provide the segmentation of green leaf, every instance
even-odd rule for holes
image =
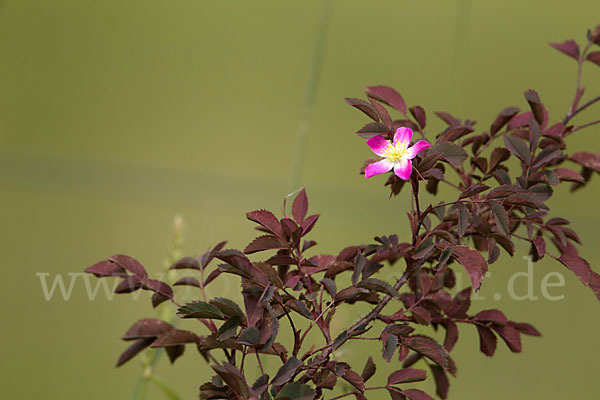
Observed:
[[[315,391],[310,386],[296,382],[292,382],[284,386],[279,392],[276,397],[276,399],[287,400],[309,400],[313,399],[315,395]]]
[[[465,204],[461,202],[457,202],[458,214],[458,234],[461,239],[464,235],[467,227],[468,219],[468,212],[467,208]]]
[[[373,278],[365,279],[357,284],[357,287],[364,288],[384,293],[396,298],[400,296],[397,291],[388,283],[384,281],[377,279]]]
[[[225,319],[225,317],[219,308],[205,302],[201,301],[193,301],[195,302],[187,303],[178,309],[178,315],[183,318],[198,318],[221,319]]]
[[[497,201],[493,200],[489,200],[488,202],[495,218],[496,226],[500,234],[507,237],[510,231],[509,221],[509,217],[506,211],[502,205]]]
[[[463,148],[456,144],[449,142],[444,142],[436,145],[432,147],[430,151],[441,153],[444,159],[452,165],[457,166],[461,165],[465,161],[467,157],[467,153]]]
[[[508,150],[528,165],[530,162],[530,155],[528,147],[525,141],[518,137],[510,135],[505,135],[504,138],[505,144]]]
[[[216,336],[220,340],[224,340],[235,336],[238,327],[242,321],[240,317],[236,316],[233,316],[226,321],[219,329]]]
[[[303,364],[303,362],[292,356],[282,367],[281,366],[271,382],[271,385],[276,386],[282,385],[288,381]]]
[[[348,338],[348,334],[347,330],[345,330],[339,334],[335,339],[332,346],[332,349],[335,350],[341,346],[346,340]]]
[[[260,334],[259,330],[255,327],[252,326],[245,329],[241,332],[237,341],[239,343],[252,346],[252,345],[256,345],[260,343]]]
[[[218,297],[210,300],[210,304],[216,307],[225,315],[232,317],[237,316],[243,321],[245,318],[245,316],[239,305],[230,299]]]

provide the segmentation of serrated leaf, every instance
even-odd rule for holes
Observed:
[[[402,383],[406,383],[413,382],[422,381],[426,379],[426,371],[418,369],[406,368],[394,372],[389,375],[387,381],[387,385],[392,385]]]
[[[458,216],[458,223],[457,232],[459,237],[461,238],[464,236],[468,224],[469,214],[468,210],[465,204],[461,202],[457,202]]]
[[[124,340],[131,340],[143,338],[155,338],[165,333],[175,329],[172,325],[164,321],[154,318],[146,318],[136,321],[121,338]]]
[[[406,115],[406,105],[401,95],[394,89],[390,87],[386,86],[370,86],[365,89],[366,94],[368,96],[385,103],[392,107],[404,115]]]
[[[250,346],[256,345],[260,343],[260,333],[258,329],[254,326],[250,326],[243,330],[240,334],[237,340],[238,343]]]
[[[286,400],[312,400],[315,395],[315,391],[310,386],[296,382],[291,382],[284,386],[277,394],[275,399]]]
[[[221,310],[213,305],[207,303],[202,301],[192,301],[194,302],[187,303],[183,306],[178,309],[178,315],[183,318],[198,318],[221,319],[225,319],[225,317]]]
[[[357,287],[372,290],[386,294],[396,298],[399,297],[398,292],[388,283],[384,281],[377,279],[373,278],[369,278],[363,280],[357,284]]]
[[[300,225],[304,220],[307,214],[308,208],[308,199],[305,190],[306,189],[302,189],[295,198],[293,202],[292,209],[292,214],[295,221]]]
[[[282,367],[280,367],[278,371],[272,380],[270,385],[277,386],[282,385],[288,381],[303,364],[303,362],[294,357],[290,357],[287,361]]]
[[[471,280],[474,290],[479,290],[483,276],[487,272],[488,268],[486,261],[478,251],[466,246],[453,246],[453,254],[455,258],[467,271]]]
[[[504,140],[506,147],[510,152],[516,156],[522,161],[529,165],[530,162],[530,155],[528,147],[524,140],[512,135],[504,135]]]
[[[376,366],[371,356],[369,356],[361,374],[361,378],[362,377],[364,382],[366,382],[375,374],[376,370]]]
[[[500,234],[508,238],[510,231],[510,222],[509,217],[506,211],[502,205],[498,201],[492,200],[488,200],[488,204],[489,204],[495,219],[497,229]]]
[[[550,45],[563,53],[576,60],[579,60],[580,52],[578,44],[572,40],[568,40],[561,43],[555,42],[551,42]]]
[[[432,152],[437,152],[441,154],[443,158],[452,165],[456,166],[460,166],[467,158],[467,154],[465,150],[457,144],[449,142],[445,142],[434,145],[429,151]]]
[[[242,320],[239,316],[232,316],[225,322],[221,326],[216,334],[216,338],[220,340],[224,340],[232,337],[236,335],[237,331],[237,327],[241,324]]]
[[[345,98],[346,103],[360,110],[370,118],[376,122],[379,122],[379,116],[373,105],[368,102],[361,99],[355,98]]]
[[[397,335],[389,334],[385,340],[383,347],[383,349],[382,356],[387,363],[391,363],[390,362],[398,346],[398,339]]]

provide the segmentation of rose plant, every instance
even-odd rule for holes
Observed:
[[[450,354],[459,338],[459,326],[471,325],[479,334],[479,350],[488,356],[494,355],[499,337],[512,352],[522,352],[521,335],[541,335],[531,324],[511,320],[500,309],[470,311],[471,297],[480,287],[487,270],[502,254],[515,255],[515,241],[527,242],[533,262],[548,256],[563,264],[600,298],[600,276],[577,252],[581,240],[567,219],[552,214],[547,204],[556,187],[568,183],[573,191],[585,186],[600,169],[600,154],[568,151],[567,138],[585,128],[600,124],[600,120],[574,124],[581,113],[600,101],[600,95],[584,102],[581,72],[584,61],[600,65],[600,26],[589,32],[583,49],[573,40],[550,44],[576,61],[578,74],[574,98],[564,118],[552,118],[535,90],[525,91],[526,111],[512,106],[501,111],[489,126],[478,132],[473,121],[460,119],[445,112],[434,113],[448,125],[435,135],[428,132],[425,108],[417,105],[408,108],[399,92],[387,86],[366,87],[366,99],[349,98],[345,101],[372,120],[357,131],[374,153],[360,171],[368,178],[386,173],[391,196],[410,196],[413,205],[408,215],[408,235],[381,235],[366,244],[351,245],[334,254],[319,254],[309,236],[320,216],[308,213],[307,193],[302,189],[293,200],[290,214],[279,217],[267,210],[250,211],[247,216],[261,234],[241,251],[227,249],[224,241],[199,257],[183,257],[169,268],[184,275],[170,284],[151,278],[141,263],[126,255],[116,255],[85,269],[96,276],[121,278],[116,293],[151,290],[153,307],[167,301],[175,305],[177,317],[198,320],[204,328],[198,332],[179,329],[164,319],[145,318],[135,322],[122,338],[132,344],[119,356],[119,366],[147,348],[163,348],[173,363],[188,346],[197,349],[215,373],[200,384],[200,399],[338,399],[353,395],[357,400],[381,396],[377,391],[386,391],[393,400],[424,400],[433,398],[413,383],[429,378],[435,381],[437,397],[447,399],[451,377],[458,369]],[[335,351],[363,340],[380,341],[382,359],[394,366],[384,385],[372,386],[368,383],[377,370],[372,356],[364,357],[363,365],[351,365],[335,358]],[[205,288],[224,274],[233,274],[240,279],[242,304],[224,297],[207,298]],[[340,331],[331,331],[339,306],[366,303],[371,309]],[[172,287],[182,285],[198,288],[199,299],[185,304],[178,303]],[[439,185],[448,185],[455,193],[444,201],[429,204],[423,203],[423,190],[437,197]],[[456,269],[465,269],[472,286],[456,290]],[[445,333],[441,342],[421,332],[426,326]],[[280,361],[275,369],[264,368],[265,356]],[[385,271],[395,270],[397,279],[389,282],[381,278]],[[311,329],[321,337],[306,340]],[[411,146],[413,134],[422,137]],[[249,358],[258,367],[248,369]],[[400,113],[397,120],[390,112]]]

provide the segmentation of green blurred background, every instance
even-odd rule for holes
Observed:
[[[243,214],[258,207],[280,210],[283,197],[292,190],[290,165],[324,3],[320,1],[3,0],[0,10],[0,182],[3,266],[1,375],[3,399],[128,399],[141,369],[137,359],[116,370],[113,365],[126,344],[118,339],[137,317],[154,315],[145,293],[138,302],[125,296],[109,301],[101,294],[90,302],[80,276],[68,302],[57,294],[46,302],[37,273],[64,274],[76,272],[119,251],[137,257],[154,274],[162,269],[172,235],[172,219],[180,214],[185,222],[185,255],[197,255],[224,238],[234,247],[243,247],[255,234]],[[389,200],[381,177],[366,181],[357,170],[371,152],[354,132],[367,121],[364,115],[344,104],[343,97],[361,97],[364,85],[385,84],[398,88],[409,105],[422,104],[433,128],[442,126],[432,114],[437,109],[480,121],[479,129],[486,130],[497,112],[509,105],[526,107],[522,94],[528,88],[537,89],[555,121],[565,114],[575,86],[575,62],[546,45],[550,41],[585,38],[585,30],[600,23],[600,2],[586,1],[369,1],[334,0],[332,13],[300,177],[309,195],[311,211],[323,214],[312,237],[320,243],[319,252],[334,253],[345,245],[368,242],[375,234],[406,233],[407,197]],[[506,287],[510,275],[526,269],[524,246],[513,260],[503,256],[493,267],[474,309],[501,307],[512,320],[532,322],[545,337],[524,339],[524,354],[511,354],[502,343],[491,360],[478,352],[477,334],[466,326],[453,355],[459,367],[459,379],[451,380],[450,399],[524,399],[595,398],[600,392],[597,381],[599,305],[593,294],[557,263],[547,259],[535,265],[534,291],[538,301],[515,301],[508,298]],[[570,218],[585,244],[581,252],[598,271],[597,232],[600,216],[596,208],[600,185],[595,178],[588,189],[552,200],[554,214]],[[208,368],[192,348],[171,368],[163,359],[157,370],[186,399],[197,398],[197,386],[208,378]],[[541,298],[540,284],[544,275],[553,271],[565,272],[566,287],[550,289],[565,299],[553,302]],[[598,127],[570,137],[571,150],[598,151]],[[367,354],[377,355],[380,346],[355,346],[340,356],[362,367]],[[583,69],[589,95],[600,91],[600,69],[590,64]],[[234,278],[208,291],[212,295],[234,295],[238,282]],[[340,325],[357,317],[356,309],[340,313]],[[598,109],[585,112],[578,123],[599,115]],[[155,389],[149,390],[148,399],[165,398]],[[516,290],[523,294],[526,285],[520,282]],[[372,398],[387,398],[387,394],[377,392]]]

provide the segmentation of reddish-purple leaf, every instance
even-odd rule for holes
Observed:
[[[159,293],[155,292],[154,292],[151,298],[153,308],[154,307],[155,308],[159,305],[165,301],[169,300],[169,297],[164,296]]]
[[[453,361],[442,346],[432,339],[428,337],[420,335],[412,335],[414,336],[404,337],[402,341],[403,344],[416,352],[430,359],[435,362],[443,368],[450,371],[452,374],[456,374],[456,367]]]
[[[381,103],[377,101],[372,98],[369,98],[370,103],[372,104],[380,118],[381,122],[391,130],[393,129],[393,124],[392,119],[388,111]]]
[[[559,258],[559,261],[562,263],[578,277],[585,285],[589,285],[590,279],[590,275],[592,271],[588,262],[579,256],[577,251],[571,243],[567,243],[566,249],[563,253]]]
[[[200,265],[199,260],[193,257],[184,257],[179,260],[173,264],[170,268],[171,269],[189,269],[200,270]]]
[[[124,269],[141,278],[147,278],[148,274],[144,268],[138,261],[133,258],[126,255],[119,254],[111,257],[107,260],[114,262]]]
[[[149,290],[156,292],[165,297],[169,298],[169,299],[173,297],[173,291],[171,287],[165,283],[158,280],[148,279],[143,279],[142,282],[143,288]]]
[[[127,348],[120,356],[117,362],[116,366],[118,367],[122,365],[143,350],[149,346],[154,340],[154,338],[143,338],[136,341]]]
[[[476,321],[491,322],[500,325],[505,325],[508,321],[505,315],[500,310],[494,309],[484,310],[476,314],[473,318]]]
[[[422,307],[415,307],[412,309],[412,313],[413,317],[417,323],[419,323],[423,325],[429,325],[431,322],[431,316],[430,312],[426,309]]]
[[[85,269],[85,272],[94,274],[95,276],[100,277],[110,276],[117,277],[127,277],[128,275],[126,271],[114,262],[107,260],[95,264]]]
[[[308,201],[305,189],[302,189],[295,198],[293,202],[292,209],[292,214],[295,221],[300,225],[304,220],[306,216],[308,208]]]
[[[132,275],[127,277],[122,280],[120,284],[116,287],[114,292],[118,294],[130,293],[135,291],[141,288],[142,286],[141,280],[137,276]]]
[[[198,288],[202,288],[200,283],[196,278],[192,277],[182,277],[173,284],[173,286],[193,286]]]
[[[554,42],[549,43],[551,46],[565,54],[577,60],[579,59],[580,53],[579,46],[574,40],[568,40],[562,43]]]
[[[519,109],[514,107],[508,107],[500,112],[492,124],[490,128],[490,135],[493,135],[500,131],[505,124],[515,115],[519,112]]]
[[[436,391],[437,395],[444,399],[448,397],[449,388],[450,384],[448,377],[445,371],[440,367],[438,365],[430,364],[430,368],[432,372],[436,385]]]
[[[449,125],[457,125],[461,123],[460,119],[456,118],[450,114],[446,112],[435,112],[436,117],[437,116]]]
[[[348,382],[357,389],[361,392],[364,392],[365,388],[365,384],[361,375],[350,369],[347,369],[344,374],[342,378]]]
[[[375,122],[379,122],[379,116],[373,105],[368,102],[361,99],[353,98],[345,98],[346,103],[358,109],[364,113],[370,118],[374,120]]]
[[[554,171],[558,177],[561,181],[570,181],[574,182],[585,183],[585,180],[582,175],[577,172],[567,168],[556,168]]]
[[[151,318],[142,319],[133,324],[129,329],[122,337],[123,340],[131,340],[145,338],[154,338],[159,336],[176,328],[168,323],[157,319]]]
[[[491,329],[485,326],[479,325],[477,323],[476,327],[479,335],[480,341],[480,348],[481,352],[490,357],[494,355],[497,345],[497,339]]]
[[[512,322],[512,321],[508,323],[515,328],[518,331],[523,334],[529,335],[532,336],[542,336],[542,335],[535,327],[530,324],[526,323],[522,323]]]
[[[469,198],[470,197],[489,189],[490,187],[486,185],[480,184],[472,184],[459,195],[459,199]]]
[[[489,204],[495,219],[497,229],[500,234],[508,238],[510,231],[510,222],[509,217],[503,205],[497,201],[493,200],[489,200],[488,203]]]
[[[494,171],[498,165],[500,165],[502,162],[507,160],[510,156],[510,152],[506,149],[501,147],[496,147],[492,152],[490,156],[489,169],[489,171]]]
[[[370,122],[361,128],[357,133],[361,138],[368,139],[375,136],[391,133],[391,129],[384,125],[378,122]]]
[[[449,353],[453,349],[459,337],[459,333],[457,325],[454,321],[450,320],[445,324],[446,332],[444,342],[444,347]]]
[[[217,365],[212,367],[222,380],[226,383],[228,387],[236,393],[238,398],[247,399],[249,392],[249,388],[242,374],[236,367],[229,363],[223,361],[222,365]]]
[[[426,114],[423,108],[422,107],[417,105],[410,108],[410,112],[416,120],[421,128],[422,129],[426,127]]]
[[[534,90],[529,89],[525,93],[526,100],[529,104],[532,111],[534,118],[541,126],[544,122],[544,118],[545,114],[544,110],[544,106],[539,97],[538,93]]]
[[[600,154],[595,154],[587,152],[577,152],[570,157],[570,159],[583,166],[594,170],[600,173]]]
[[[247,213],[247,218],[252,221],[262,226],[275,235],[281,237],[282,233],[280,222],[274,214],[267,210],[258,210]]]
[[[434,400],[433,398],[426,393],[418,389],[406,389],[408,390],[403,390],[402,393],[403,394],[411,400]]]
[[[520,337],[520,332],[511,325],[499,326],[495,325],[492,327],[505,342],[509,348],[513,352],[518,353],[522,351],[522,347]]]
[[[169,346],[165,347],[165,349],[167,353],[169,359],[172,364],[183,354],[185,350],[185,346],[183,345],[175,345],[173,346]]]
[[[366,95],[375,99],[383,102],[389,105],[406,116],[406,105],[401,95],[394,89],[390,87],[386,86],[370,86],[365,89]]]
[[[252,254],[258,252],[267,250],[276,249],[286,248],[287,246],[282,240],[275,236],[271,235],[265,235],[256,238],[244,249],[244,253],[248,254]]]
[[[277,386],[282,385],[288,381],[303,364],[303,362],[294,357],[290,357],[287,361],[282,367],[280,367],[278,371],[272,380],[270,385]]]
[[[376,370],[376,366],[371,356],[369,356],[361,374],[361,376],[364,382],[366,382],[375,374]]]
[[[522,161],[529,165],[530,162],[530,155],[528,147],[524,140],[512,135],[504,135],[504,140],[506,147],[510,152],[516,156]]]
[[[389,375],[387,381],[387,385],[392,385],[402,383],[421,381],[426,379],[426,371],[418,369],[406,368],[394,372]]]
[[[540,259],[544,257],[546,250],[546,245],[545,241],[542,236],[537,236],[532,239],[532,242],[536,251],[537,259]]]
[[[159,336],[151,345],[151,347],[165,347],[178,345],[190,343],[197,343],[200,339],[195,333],[185,330],[173,329]]]
[[[488,268],[486,261],[479,252],[469,247],[460,245],[453,247],[453,255],[458,262],[460,264],[467,270],[474,289],[478,290],[481,284],[482,279]]]
[[[588,55],[586,56],[586,60],[591,62],[599,66],[600,66],[600,51],[595,51],[588,53]]]

